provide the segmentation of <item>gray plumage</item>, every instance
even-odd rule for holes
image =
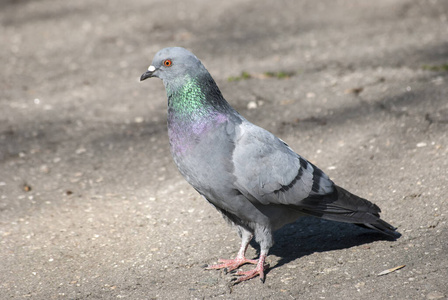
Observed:
[[[378,206],[343,189],[333,183],[325,173],[292,150],[286,143],[269,132],[249,122],[231,107],[223,97],[216,84],[201,62],[190,52],[182,48],[177,47],[163,49],[157,53],[148,71],[142,75],[141,80],[151,77],[158,77],[163,80],[168,98],[168,128],[171,150],[176,165],[187,181],[228,220],[235,225],[243,241],[237,258],[211,267],[218,268],[236,269],[240,264],[257,262],[245,258],[244,253],[250,240],[254,235],[261,248],[260,259],[255,270],[236,273],[243,276],[237,281],[242,281],[258,275],[264,280],[264,259],[273,243],[273,231],[288,223],[294,222],[299,216],[308,215],[330,220],[358,224],[378,231],[394,238],[401,236],[393,226],[380,219]]]

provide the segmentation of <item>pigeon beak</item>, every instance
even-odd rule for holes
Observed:
[[[155,67],[151,65],[148,69],[148,71],[147,71],[141,75],[140,80],[141,81],[142,81],[148,78],[153,77],[154,77],[153,75],[156,70],[156,68]]]

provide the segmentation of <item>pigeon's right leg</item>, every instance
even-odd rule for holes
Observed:
[[[235,259],[219,259],[220,264],[210,265],[205,269],[220,269],[225,268],[227,273],[228,272],[232,271],[247,263],[254,264],[258,263],[257,259],[252,260],[245,257],[245,253],[251,240],[253,237],[252,233],[240,227],[239,229],[241,234],[242,241],[241,246],[237,255]]]

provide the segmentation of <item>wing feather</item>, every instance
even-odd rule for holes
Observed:
[[[293,151],[287,144],[269,132],[259,127],[247,122],[243,122],[240,127],[237,136],[233,155],[234,173],[236,180],[235,184],[242,194],[263,204],[274,204],[299,205],[302,200],[312,196],[322,196],[333,192],[333,183],[325,173]]]

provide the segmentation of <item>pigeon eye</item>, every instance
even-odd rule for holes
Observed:
[[[172,61],[169,59],[168,59],[163,62],[164,66],[169,67],[172,65]]]

